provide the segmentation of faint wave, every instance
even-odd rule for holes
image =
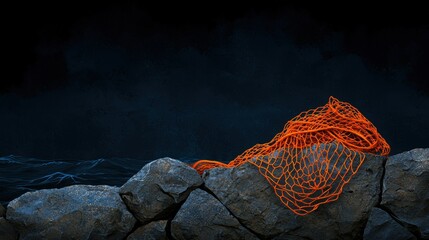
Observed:
[[[55,188],[59,188],[75,184],[103,185],[120,186],[124,184],[129,178],[140,170],[149,161],[127,158],[103,158],[92,160],[66,160],[62,159],[52,160],[44,160],[33,158],[29,158],[12,155],[0,157],[0,204],[6,205],[10,201],[26,192],[40,189]]]

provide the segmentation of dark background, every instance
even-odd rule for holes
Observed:
[[[366,6],[354,4],[327,6],[322,4],[308,6],[273,3],[235,6],[218,4],[183,5],[167,3],[153,5],[131,2],[116,4],[82,4],[61,2],[56,4],[31,3],[5,7],[2,26],[4,76],[0,79],[0,155],[17,155],[49,159],[65,158],[78,159],[92,159],[104,157],[128,157],[148,160],[166,156],[182,159],[213,159],[228,161],[255,144],[269,141],[288,120],[302,111],[324,105],[331,95],[354,105],[372,122],[391,145],[393,154],[419,147],[428,147],[429,91],[428,59],[429,55],[429,10],[421,6]]]

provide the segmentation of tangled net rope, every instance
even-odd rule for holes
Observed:
[[[365,153],[385,156],[389,154],[390,147],[371,122],[364,117],[357,109],[350,104],[339,100],[331,96],[328,103],[324,106],[301,113],[286,123],[283,130],[274,137],[270,142],[263,144],[257,144],[243,153],[227,164],[221,162],[209,160],[200,160],[191,165],[200,174],[209,169],[220,167],[227,168],[236,167],[248,162],[258,167],[260,172],[273,188],[275,193],[285,206],[298,215],[305,215],[317,209],[320,205],[337,200],[343,188],[357,172],[365,158]]]

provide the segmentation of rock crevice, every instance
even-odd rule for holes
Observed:
[[[429,149],[424,149],[420,148],[399,154],[390,157],[385,166],[385,175],[382,182],[382,196],[379,207],[389,214],[399,225],[403,226],[417,238],[429,239],[429,207],[427,206],[429,201]]]
[[[233,212],[226,206],[220,200],[212,191],[203,184],[200,188],[202,190],[206,192],[211,195],[218,200],[220,204],[222,204],[225,208],[240,224],[243,227],[256,236],[260,239],[265,239],[265,238],[256,232],[255,232],[251,229],[246,226],[239,217],[235,216]]]

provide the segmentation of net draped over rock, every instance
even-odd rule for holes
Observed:
[[[328,103],[324,106],[303,112],[286,123],[283,130],[274,137],[270,142],[263,144],[257,144],[244,152],[229,163],[225,163],[209,160],[200,160],[191,165],[200,174],[209,169],[219,167],[229,168],[238,166],[246,162],[250,163],[258,167],[260,172],[267,180],[273,188],[275,193],[286,207],[298,215],[305,215],[315,210],[322,204],[337,200],[344,186],[358,170],[365,158],[365,154],[376,154],[385,156],[389,154],[390,147],[385,140],[377,131],[376,127],[368,120],[354,107],[350,104],[339,100],[331,96]]]

